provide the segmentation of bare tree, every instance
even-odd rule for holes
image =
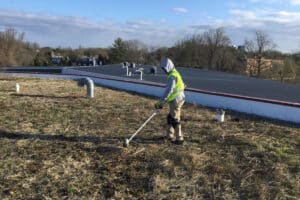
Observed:
[[[274,63],[273,66],[273,72],[278,75],[281,82],[284,82],[285,79],[295,79],[297,75],[297,72],[298,66],[295,61],[291,58],[287,58],[281,63]]]
[[[255,38],[254,40],[250,40],[246,39],[244,43],[246,50],[251,53],[254,53],[255,58],[257,65],[256,67],[257,69],[256,77],[260,77],[262,68],[263,66],[263,57],[265,52],[272,49],[276,46],[272,40],[270,39],[269,35],[265,33],[262,31],[256,31],[255,34]]]
[[[29,65],[33,63],[34,55],[35,57],[35,52],[34,48],[36,47],[36,44],[32,44],[24,41],[24,33],[18,33],[15,29],[11,28],[7,28],[4,32],[0,32],[0,66],[12,66],[25,65]]]
[[[145,63],[146,59],[146,55],[148,52],[148,50],[147,45],[142,42],[138,40],[126,40],[128,41],[124,41],[126,49],[126,57],[127,61],[132,62],[141,63]]]
[[[216,29],[211,29],[205,32],[204,31],[203,38],[204,42],[207,47],[208,51],[208,66],[209,68],[213,68],[214,66],[214,62],[218,53],[219,49],[222,47],[228,46],[230,44],[230,40],[228,36],[225,35],[225,32],[223,28],[218,28]]]
[[[254,52],[255,47],[253,46],[255,46],[253,41],[251,40],[245,39],[244,44],[245,50],[248,52]]]
[[[224,47],[220,48],[217,56],[216,63],[216,68],[217,70],[226,71],[233,71],[234,67],[235,68],[237,61],[237,57],[236,59],[235,52],[236,50],[232,47]]]
[[[179,65],[184,66],[202,66],[205,59],[204,56],[203,40],[202,35],[191,35],[182,40],[177,42],[175,46],[172,49],[175,58],[175,62]]]

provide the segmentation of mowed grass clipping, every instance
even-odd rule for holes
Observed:
[[[298,127],[235,114],[226,114],[225,123],[217,123],[214,110],[192,105],[184,105],[182,116],[182,124],[186,142],[184,146],[176,146],[158,139],[163,135],[167,112],[166,108],[147,125],[136,137],[127,149],[122,147],[124,139],[130,137],[152,113],[155,99],[119,91],[96,87],[94,99],[86,99],[86,89],[78,87],[74,81],[19,78],[2,78],[0,80],[0,199],[300,199],[300,131]],[[20,84],[20,93],[16,94],[14,90],[16,82]]]

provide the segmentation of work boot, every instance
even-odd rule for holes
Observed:
[[[181,124],[178,124],[175,129],[175,133],[176,139],[177,142],[175,142],[179,144],[180,142],[182,145],[184,140],[183,135],[181,129]]]
[[[158,140],[159,140],[165,143],[175,141],[175,137],[174,134],[165,134],[165,135],[158,138]]]
[[[183,145],[184,144],[184,140],[174,140],[176,141],[172,141],[173,144],[178,145]]]
[[[167,139],[165,140],[172,141],[170,142],[175,141],[175,135],[173,133],[169,134],[167,133],[165,138]]]
[[[166,129],[166,134],[165,135],[166,139],[170,141],[174,141],[175,139],[174,128],[170,125],[168,125]]]

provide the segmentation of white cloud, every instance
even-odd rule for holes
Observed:
[[[55,47],[59,46],[64,47],[71,47],[75,48],[80,45],[84,47],[106,47],[111,45],[116,37],[120,37],[124,39],[137,39],[153,46],[170,46],[172,45],[185,34],[184,30],[180,30],[167,26],[159,21],[156,23],[152,21],[146,20],[128,21],[124,23],[115,21],[111,19],[107,20],[104,19],[98,22],[94,22],[84,18],[71,16],[59,16],[47,15],[39,13],[32,13],[9,10],[0,10],[0,31],[8,27],[14,27],[17,31],[25,33],[25,38],[29,41],[38,43],[42,46],[50,46]]]
[[[300,0],[291,0],[291,4],[294,5],[300,5]]]
[[[176,13],[184,13],[182,14],[187,13],[188,13],[188,9],[179,7],[175,7],[177,8],[172,8],[172,11]]]
[[[251,38],[256,30],[262,30],[269,34],[277,45],[279,50],[288,51],[294,50],[299,48],[300,40],[300,12],[294,12],[270,10],[261,10],[257,9],[251,10],[244,10],[234,9],[229,11],[230,17],[227,19],[220,19],[207,16],[203,23],[196,22],[192,22],[186,26],[176,27],[169,26],[165,19],[155,21],[145,20],[133,20],[125,22],[119,22],[112,19],[102,19],[101,21],[95,22],[84,18],[71,16],[56,16],[37,13],[20,12],[16,11],[0,9],[0,31],[7,27],[12,27],[21,32],[25,32],[25,38],[30,41],[39,43],[41,46],[64,47],[72,47],[76,48],[80,45],[86,47],[106,47],[111,45],[116,37],[121,37],[126,40],[133,39],[137,39],[154,46],[170,46],[187,35],[201,33],[210,28],[224,27],[226,31],[232,40],[233,44],[241,44],[246,37]]]
[[[300,12],[292,12],[284,11],[268,10],[264,9],[264,10],[259,9],[255,10],[240,10],[236,9],[234,10],[230,10],[229,12],[233,17],[237,21],[254,22],[260,22],[265,24],[266,26],[268,22],[278,23],[282,23],[289,24],[300,25]]]
[[[255,30],[260,30],[266,32],[277,45],[277,49],[286,52],[295,50],[299,49],[300,39],[300,12],[294,12],[271,10],[264,9],[246,10],[233,9],[229,11],[230,17],[226,20],[221,20],[214,18],[210,18],[207,23],[203,24],[197,24],[190,27],[197,31],[203,31],[202,27],[206,27],[207,24],[212,28],[223,27],[232,40],[233,43],[238,45],[243,43],[243,41],[246,37],[249,38],[253,38]]]
[[[285,0],[249,0],[250,3],[260,3],[267,4],[280,3],[284,1],[287,1]]]
[[[254,3],[267,4],[280,4],[284,5],[289,4],[295,6],[300,5],[300,0],[249,0],[250,3]]]
[[[231,10],[228,12],[232,15],[234,15],[238,17],[252,20],[256,18],[256,14],[252,11],[248,11],[236,9],[232,10]]]
[[[145,20],[140,20],[138,21],[127,21],[126,23],[129,27],[134,29],[145,28],[153,25],[151,21]]]
[[[285,23],[289,24],[300,25],[300,12],[295,12],[279,11],[280,12],[269,13],[269,15],[264,19],[271,21],[281,23]]]

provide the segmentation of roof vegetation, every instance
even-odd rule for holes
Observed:
[[[97,87],[94,100],[85,98],[86,91],[78,86],[72,81],[43,79],[11,78],[0,78],[0,199],[21,199],[127,199],[300,199],[300,128],[292,125],[273,122],[233,113],[226,113],[225,123],[216,123],[214,110],[192,105],[184,105],[182,116],[182,123],[186,141],[185,146],[176,146],[159,140],[163,133],[167,109],[153,119],[135,138],[129,148],[122,148],[123,141],[131,135],[153,111],[153,106],[156,100],[151,98],[134,94]],[[20,93],[15,93],[14,88],[16,83],[21,84]]]

